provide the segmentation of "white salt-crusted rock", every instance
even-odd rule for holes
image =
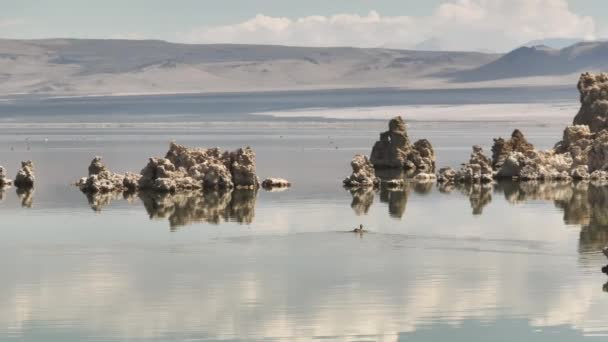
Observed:
[[[76,184],[80,190],[86,193],[105,193],[123,191],[135,191],[137,188],[137,183],[140,177],[139,175],[128,173],[124,175],[112,172],[103,164],[101,157],[97,156],[92,161],[88,168],[89,176],[81,178]]]
[[[203,149],[199,148],[189,148],[172,142],[165,158],[154,157],[149,159],[147,165],[141,170],[140,174],[129,173],[119,174],[109,171],[102,162],[100,157],[95,157],[89,167],[89,176],[82,179],[76,183],[82,191],[95,193],[100,192],[150,190],[148,191],[171,192],[190,191],[200,189],[226,189],[239,188],[256,189],[260,186],[255,171],[255,154],[251,148],[247,147],[231,152],[222,151],[218,148]]]
[[[189,148],[172,142],[165,158],[150,158],[148,164],[141,172],[141,178],[138,185],[142,189],[162,191],[178,191],[204,188],[209,189],[258,188],[259,182],[255,172],[255,154],[251,148],[247,147],[231,152],[222,151],[218,148],[203,149],[199,148]]]
[[[291,183],[287,180],[282,178],[267,178],[262,181],[262,187],[266,189],[281,188],[286,188],[291,187]]]
[[[374,167],[367,157],[360,154],[356,154],[353,158],[351,162],[352,174],[348,177],[344,179],[343,184],[348,187],[373,187],[378,185],[380,180],[376,176]]]
[[[486,183],[492,181],[493,177],[492,163],[490,159],[484,155],[481,147],[477,146],[473,146],[473,150],[468,163],[463,164],[460,169],[456,171],[451,168],[442,168],[437,175],[438,182],[443,183],[459,182],[460,183],[476,183],[481,182]]]

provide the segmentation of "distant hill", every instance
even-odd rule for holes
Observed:
[[[555,49],[561,49],[584,41],[583,39],[577,38],[545,38],[547,39],[534,40],[522,45],[522,46],[527,47],[531,47],[543,45]]]
[[[498,54],[474,52],[424,51],[372,48],[331,47],[327,48],[224,44],[206,45],[177,44],[152,40],[98,40],[76,39],[14,40],[0,40],[0,97],[15,94],[78,95],[188,93],[356,88],[397,87],[424,89],[428,88],[514,86],[568,84],[576,83],[576,73],[589,70],[608,70],[608,42],[582,42],[560,50],[545,46],[523,47],[506,54]],[[424,42],[429,49],[438,41]]]
[[[470,52],[431,52],[385,49],[365,49],[345,47],[319,48],[252,45],[193,45],[169,43],[165,41],[49,39],[45,40],[0,40],[0,92],[6,94],[22,93],[65,94],[171,93],[194,92],[269,90],[367,87],[422,86],[423,80],[430,82],[429,75],[439,72],[450,72],[469,69],[485,64],[500,56]]]
[[[554,76],[571,74],[586,71],[608,71],[608,42],[581,42],[559,50],[542,45],[531,47],[521,47],[485,65],[469,70],[460,71],[452,73],[443,73],[439,76],[445,76],[451,78],[453,82],[474,82],[515,78],[541,76]]]

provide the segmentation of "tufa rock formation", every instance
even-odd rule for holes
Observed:
[[[376,176],[374,167],[367,157],[360,154],[354,156],[351,162],[352,174],[348,177],[344,179],[343,183],[346,187],[350,187],[354,188],[359,187],[374,187],[379,184],[379,180]]]
[[[7,178],[7,174],[5,168],[1,166],[0,167],[0,189],[6,186],[10,186],[12,183],[12,181],[11,180]]]
[[[515,129],[512,134],[510,139],[508,140],[501,138],[494,139],[494,143],[492,147],[492,165],[495,170],[501,167],[505,160],[512,152],[520,152],[525,154],[526,152],[534,150],[534,146],[532,144],[528,143],[523,134],[519,129]]]
[[[100,157],[96,156],[92,161],[88,168],[89,173],[88,177],[81,178],[76,184],[80,189],[82,191],[86,193],[106,193],[122,191],[136,191],[140,176],[132,173],[128,173],[124,175],[111,172],[102,162]]]
[[[389,121],[389,130],[380,134],[380,140],[375,143],[371,153],[370,160],[374,167],[379,168],[398,168],[403,169],[411,173],[435,173],[435,156],[432,146],[428,140],[423,139],[416,142],[412,145],[409,140],[406,129],[406,125],[404,121],[401,117],[395,117]]]
[[[270,190],[276,188],[286,188],[291,187],[291,183],[285,179],[281,178],[267,178],[263,180],[261,184],[264,189]]]
[[[255,171],[255,154],[250,147],[242,148],[232,152],[223,151],[218,148],[205,149],[195,148],[189,148],[172,142],[165,158],[150,158],[148,163],[141,173],[141,178],[138,185],[140,189],[144,189],[163,192],[170,192],[203,188],[220,189],[245,188],[254,189],[260,187]]]
[[[578,85],[580,94],[581,108],[573,121],[574,125],[566,127],[564,131],[562,141],[558,142],[553,149],[545,151],[535,150],[533,145],[528,142],[521,131],[515,130],[509,140],[499,138],[494,140],[494,144],[492,148],[492,165],[494,178],[513,178],[526,181],[537,180],[585,180],[589,179],[598,180],[608,179],[608,74],[594,74],[586,73],[581,75]],[[440,170],[438,177],[440,181],[447,182],[457,178],[460,173],[448,168]],[[470,176],[460,178],[466,182],[472,181],[477,178],[473,176],[472,170],[468,170],[462,173]],[[468,165],[474,165],[471,161]]]
[[[585,125],[589,127],[591,132],[595,133],[608,128],[608,124],[606,120],[608,119],[608,74],[604,73],[597,74],[585,73],[581,75],[578,84],[578,89],[580,93],[580,97],[581,107],[578,113],[573,120],[573,125]]]
[[[14,184],[17,188],[21,188],[25,189],[33,187],[35,182],[34,167],[33,162],[28,160],[21,162],[21,168],[18,172],[14,180]]]
[[[451,168],[444,168],[440,169],[437,178],[439,183],[450,183],[454,182],[461,183],[485,183],[492,182],[494,173],[491,164],[491,160],[483,154],[482,148],[478,146],[473,146],[473,150],[469,162],[462,165],[460,169],[456,171]]]
[[[104,193],[115,191],[129,191],[146,190],[160,192],[171,192],[188,191],[200,189],[230,189],[234,188],[245,189],[257,189],[259,185],[255,165],[255,154],[250,147],[242,148],[232,152],[223,151],[218,148],[205,149],[189,148],[172,142],[165,158],[154,157],[149,159],[148,163],[141,171],[139,175],[131,173],[119,174],[109,171],[101,161],[101,157],[95,157],[89,167],[89,176],[81,179],[76,185],[84,192],[95,193],[99,192]]]

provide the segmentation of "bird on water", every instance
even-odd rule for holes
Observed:
[[[356,233],[366,233],[367,231],[367,229],[366,231],[361,223],[358,228],[353,229],[353,232]]]

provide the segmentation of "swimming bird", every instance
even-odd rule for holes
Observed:
[[[364,229],[362,224],[359,224],[361,225],[357,228],[353,229],[353,232],[356,233],[365,233],[368,231]]]

